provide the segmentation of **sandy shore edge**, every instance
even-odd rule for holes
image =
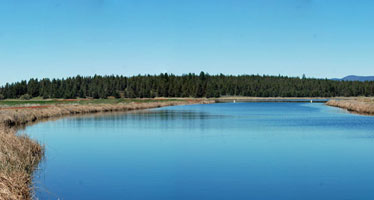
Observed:
[[[47,107],[31,107],[11,109],[0,110],[0,199],[8,200],[33,199],[32,180],[32,174],[35,169],[42,158],[44,154],[44,147],[36,141],[32,140],[28,137],[24,135],[17,135],[16,133],[19,126],[40,121],[47,119],[82,114],[129,111],[170,106],[196,104],[206,104],[215,103],[215,100],[201,99],[190,99],[188,100],[151,102],[108,104],[69,105],[51,105]]]

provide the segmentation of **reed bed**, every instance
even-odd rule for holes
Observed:
[[[359,99],[340,100],[330,100],[325,104],[327,105],[337,107],[348,110],[348,111],[360,114],[373,115],[374,115],[374,101],[373,99],[365,98],[361,98],[363,99],[357,98]]]
[[[33,194],[30,189],[32,172],[36,167],[43,155],[43,147],[35,141],[24,135],[15,135],[16,129],[2,126],[0,126],[0,199],[7,200],[31,199]]]
[[[189,99],[191,100],[174,101],[140,102],[109,104],[86,104],[82,105],[76,104],[63,104],[44,106],[13,107],[0,109],[0,200],[15,200],[24,199],[28,200],[33,198],[33,194],[31,186],[33,172],[44,155],[44,147],[37,142],[24,135],[17,135],[16,132],[19,126],[45,119],[60,117],[78,114],[121,111],[127,111],[154,108],[168,106],[192,104],[201,104],[214,103],[214,101],[201,99]]]

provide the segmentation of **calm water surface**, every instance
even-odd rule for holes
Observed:
[[[46,156],[34,178],[37,188],[37,196],[41,199],[163,199],[244,199],[248,200],[281,199],[374,199],[374,117],[356,115],[321,104],[301,103],[227,103],[221,104],[177,106],[130,113],[67,118],[38,124],[27,128],[24,132],[46,145]]]

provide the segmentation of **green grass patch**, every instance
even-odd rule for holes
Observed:
[[[155,102],[176,101],[185,101],[182,99],[130,99],[75,99],[71,100],[59,99],[52,99],[44,100],[33,98],[35,99],[28,100],[10,99],[4,100],[0,100],[0,106],[14,106],[31,105],[29,104],[36,105],[46,105],[67,104],[78,104],[82,105],[91,104],[108,104],[129,103],[134,102],[143,103]]]

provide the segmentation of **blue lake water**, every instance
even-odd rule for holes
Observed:
[[[73,117],[41,123],[29,127],[24,131],[35,139],[46,145],[46,156],[34,178],[37,197],[41,199],[158,199],[162,200],[175,199],[243,199],[247,200],[314,199],[374,199],[374,117],[351,114],[339,109],[326,106],[322,104],[300,103],[223,103],[219,104],[176,106],[129,113]]]

